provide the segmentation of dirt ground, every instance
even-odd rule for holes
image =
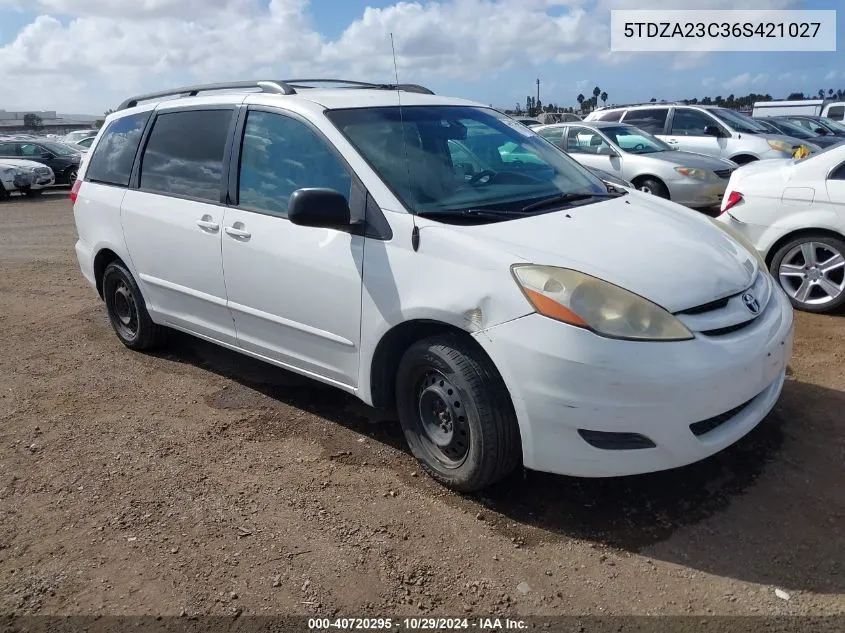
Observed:
[[[179,337],[167,352],[146,356],[125,349],[110,329],[103,306],[80,275],[74,253],[75,229],[66,191],[37,201],[14,199],[0,202],[0,614],[270,614],[337,615],[722,614],[845,614],[845,374],[845,317],[800,314],[789,380],[777,409],[747,438],[711,460],[673,472],[615,480],[581,480],[522,471],[483,494],[465,497],[445,490],[423,475],[405,447],[397,424],[342,393],[187,337]]]

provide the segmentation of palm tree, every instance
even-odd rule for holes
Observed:
[[[602,92],[600,96],[601,99],[603,103],[603,105],[606,104],[607,98],[608,100],[608,95],[606,92]]]
[[[833,98],[834,94],[834,90],[832,88],[828,90],[828,96],[829,98]]]
[[[824,97],[825,93],[823,89],[821,89],[818,91],[818,95],[819,99],[824,99]]]
[[[578,103],[582,110],[583,110],[583,105],[585,100],[585,96],[582,94],[578,94],[577,99]]]

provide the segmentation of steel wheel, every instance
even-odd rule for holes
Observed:
[[[460,396],[454,385],[440,371],[430,370],[420,381],[417,387],[417,405],[420,422],[428,449],[436,459],[448,468],[458,468],[466,458],[469,448],[469,430]]]
[[[138,312],[134,297],[129,287],[121,280],[115,287],[113,294],[113,299],[114,311],[116,319],[116,325],[121,331],[121,335],[128,339],[134,339],[138,331]]]
[[[822,308],[829,304],[838,303],[845,292],[845,259],[842,252],[831,244],[815,241],[809,241],[794,246],[785,254],[778,267],[777,273],[781,286],[792,299],[800,304]]]

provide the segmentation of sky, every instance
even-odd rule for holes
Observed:
[[[0,0],[0,110],[55,110],[66,113],[98,115],[135,94],[194,83],[263,78],[330,77],[392,83],[395,74],[389,34],[393,32],[400,82],[424,84],[439,94],[467,98],[505,108],[525,103],[526,94],[535,94],[538,77],[542,102],[575,107],[578,93],[589,96],[596,85],[609,94],[608,103],[767,93],[782,99],[790,93],[845,88],[845,3],[841,0],[545,0],[421,0],[397,2],[377,0]],[[837,52],[699,53],[611,53],[609,35],[610,9],[679,9],[692,7],[714,9],[843,9],[837,17]]]

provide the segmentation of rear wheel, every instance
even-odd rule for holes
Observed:
[[[109,318],[113,328],[123,344],[133,350],[147,350],[156,347],[165,339],[166,329],[154,323],[148,314],[143,297],[131,274],[121,262],[116,261],[107,265],[103,274],[102,288]]]
[[[660,180],[653,178],[645,178],[637,181],[636,186],[639,191],[657,196],[662,198],[669,199],[669,193],[667,188]]]
[[[71,167],[65,172],[65,176],[67,184],[73,185],[76,180],[78,175],[78,171],[76,167]]]
[[[827,312],[835,310],[845,304],[845,240],[820,234],[807,234],[794,239],[780,247],[772,259],[770,270],[797,309],[810,312]]]
[[[412,345],[403,356],[397,372],[396,399],[399,419],[411,451],[431,476],[448,487],[465,492],[481,489],[499,480],[516,468],[521,458],[521,443],[515,414],[504,383],[490,360],[470,342],[464,341],[460,336],[451,334],[427,338]]]

